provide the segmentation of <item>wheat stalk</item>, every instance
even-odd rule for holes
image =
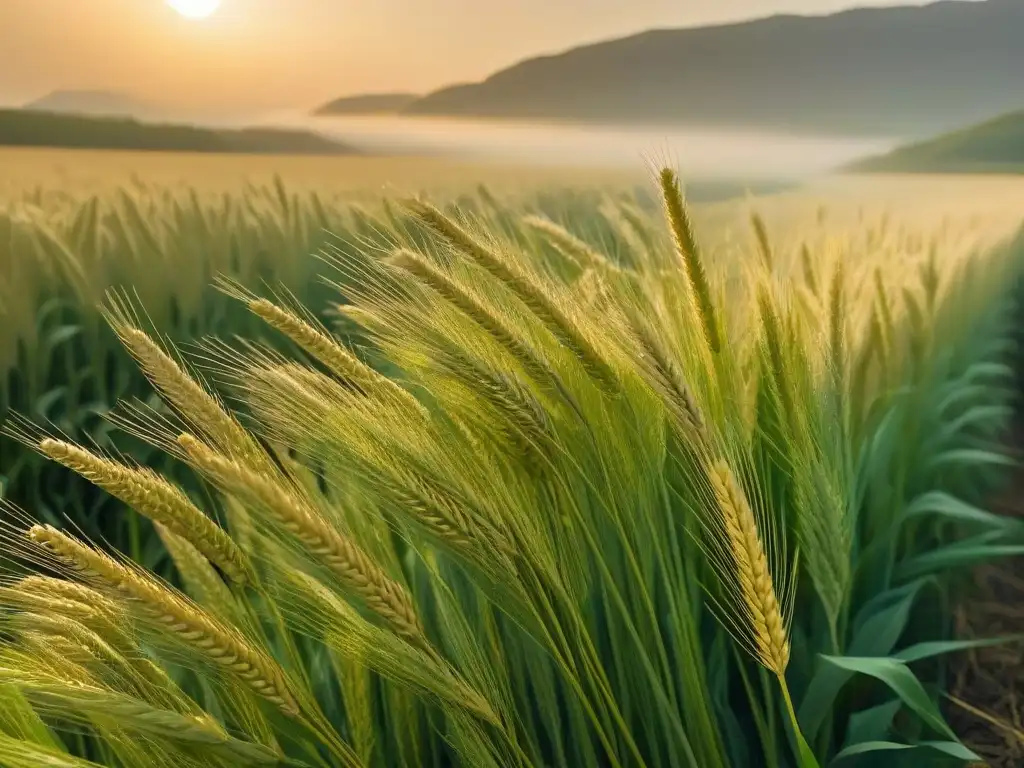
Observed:
[[[218,666],[241,679],[251,690],[277,706],[286,716],[295,717],[300,714],[299,705],[290,691],[283,672],[266,654],[250,646],[240,634],[162,586],[52,527],[35,525],[28,531],[29,538],[51,553],[64,565],[86,579],[100,580],[133,600],[142,614],[173,637]]]
[[[759,662],[779,677],[783,677],[790,658],[790,646],[783,612],[777,597],[765,550],[753,511],[731,468],[725,460],[717,458],[709,469],[709,476],[724,528],[725,536],[735,569],[745,619],[752,632],[753,645]]]
[[[411,599],[403,587],[391,579],[353,542],[336,530],[295,491],[289,490],[283,483],[252,471],[243,465],[213,451],[190,435],[184,434],[179,437],[179,443],[199,469],[224,483],[233,493],[240,494],[260,505],[305,546],[309,553],[318,558],[338,576],[342,583],[356,594],[399,635],[417,645],[429,647]]]
[[[590,375],[613,390],[619,389],[618,377],[591,340],[583,332],[576,321],[567,314],[545,287],[507,259],[487,248],[437,208],[424,201],[405,201],[403,205],[457,250],[469,256],[478,264],[507,286],[573,353]]]
[[[146,517],[164,526],[190,543],[210,561],[216,565],[235,583],[244,584],[251,580],[251,568],[245,555],[232,540],[229,535],[194,505],[182,491],[151,470],[131,468],[94,454],[85,449],[66,442],[47,438],[38,443],[40,452],[74,471],[122,501]]]
[[[721,336],[719,319],[712,298],[711,289],[686,207],[678,179],[674,171],[666,168],[661,171],[659,178],[666,213],[676,248],[676,252],[687,277],[696,302],[708,345],[713,352],[718,353],[721,349]]]

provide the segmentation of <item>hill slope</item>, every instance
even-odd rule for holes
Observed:
[[[263,128],[232,130],[213,129],[182,125],[142,123],[131,119],[90,117],[28,110],[0,110],[0,146],[22,146],[70,148],[269,154],[348,154],[354,151],[349,147],[311,132]]]
[[[1017,108],[1024,100],[1024,48],[1019,39],[1024,26],[1024,4],[1021,0],[945,1],[923,6],[852,10],[824,17],[778,16],[744,23],[689,29],[660,30],[573,49],[561,54],[530,59],[495,74],[480,83],[452,86],[430,94],[408,106],[407,113],[604,122],[749,127],[866,135],[916,137],[930,135]]]
[[[24,109],[32,111],[41,111],[89,116],[128,117],[139,119],[152,119],[160,112],[154,107],[130,95],[117,92],[93,90],[64,90],[53,92],[39,99],[24,105]]]
[[[922,173],[1024,173],[1024,111],[1018,111],[972,127],[943,135],[933,139],[904,146],[884,155],[857,162],[850,166],[850,170],[867,172]]]
[[[421,97],[417,94],[405,93],[382,93],[378,94],[363,94],[339,98],[331,101],[314,110],[313,114],[317,116],[346,115],[362,115],[396,113],[406,108]]]

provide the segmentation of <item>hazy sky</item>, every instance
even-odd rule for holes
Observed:
[[[223,111],[305,108],[347,93],[387,90],[425,91],[454,82],[475,80],[525,57],[655,27],[686,26],[783,12],[826,13],[848,6],[909,4],[907,0],[573,0],[223,0],[217,15],[199,22],[181,18],[161,0],[0,0],[0,103],[18,104],[57,89],[101,89],[123,91],[157,103],[195,109]]]

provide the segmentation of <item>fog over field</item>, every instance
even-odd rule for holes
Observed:
[[[288,114],[263,116],[262,124],[309,128],[374,152],[435,153],[513,163],[598,166],[641,166],[653,160],[671,160],[687,178],[787,179],[828,171],[862,156],[888,150],[898,142],[883,138],[839,138],[748,130],[616,127],[532,122],[498,122],[485,120],[375,116],[314,118]]]

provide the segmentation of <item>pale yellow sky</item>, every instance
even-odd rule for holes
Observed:
[[[849,6],[911,4],[905,0],[599,0],[222,0],[221,9],[210,19],[194,22],[181,18],[161,0],[0,0],[0,104],[19,104],[58,89],[99,89],[125,92],[160,105],[214,112],[264,111],[308,108],[333,97],[359,92],[405,90],[423,92],[454,82],[477,80],[522,58],[654,27],[685,26],[770,14],[776,12],[825,13]]]

